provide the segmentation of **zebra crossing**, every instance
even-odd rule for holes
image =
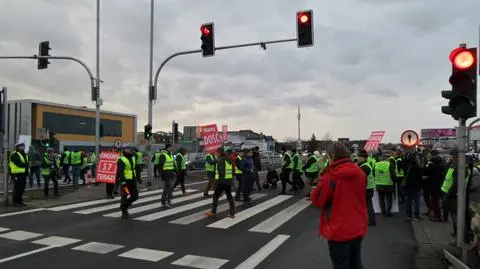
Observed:
[[[225,194],[220,197],[216,217],[212,218],[206,217],[205,212],[211,207],[212,199],[204,199],[203,191],[193,188],[188,188],[184,196],[181,191],[174,191],[172,201],[173,207],[165,209],[160,202],[162,189],[144,192],[140,193],[140,197],[129,210],[131,221],[144,222],[162,221],[169,224],[186,226],[200,223],[207,228],[226,230],[245,222],[257,216],[255,220],[261,220],[245,230],[249,232],[264,233],[270,234],[292,219],[311,204],[300,196],[286,195],[279,195],[268,191],[255,193],[251,196],[253,204],[252,206],[244,206],[243,202],[235,202],[236,208],[235,218],[228,218],[224,213],[230,209]],[[62,212],[108,218],[120,218],[122,213],[119,208],[119,197],[107,200],[103,199],[45,208],[49,211]]]

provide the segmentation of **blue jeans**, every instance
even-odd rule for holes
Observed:
[[[78,181],[80,177],[81,171],[80,167],[76,165],[72,165],[71,168],[73,184],[74,188],[77,188],[78,186]]]
[[[161,174],[162,180],[164,181],[163,188],[164,186],[161,198],[161,204],[163,205],[167,204],[171,205],[171,198],[173,190],[172,185],[173,184],[172,182],[173,178],[170,176],[165,174]]]
[[[419,218],[420,214],[420,189],[412,188],[407,188],[405,189],[406,193],[406,207],[407,217],[412,218],[412,206],[414,206],[413,211],[414,209],[414,216]]]

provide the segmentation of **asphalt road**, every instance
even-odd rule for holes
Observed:
[[[131,268],[194,268],[215,269],[238,268],[242,269],[263,268],[289,269],[294,268],[331,268],[326,242],[318,236],[319,209],[312,208],[302,195],[277,195],[279,190],[265,190],[254,194],[254,205],[249,208],[238,205],[235,219],[226,218],[226,200],[221,201],[217,218],[209,219],[204,216],[212,200],[202,198],[202,184],[195,184],[188,187],[190,193],[186,196],[176,195],[173,200],[173,208],[165,210],[159,208],[160,190],[143,193],[131,210],[132,220],[119,219],[118,200],[100,200],[0,215],[0,269],[38,269]],[[400,216],[388,219],[378,217],[378,226],[370,229],[364,241],[363,256],[365,268],[374,269],[409,269],[415,249],[412,227]]]

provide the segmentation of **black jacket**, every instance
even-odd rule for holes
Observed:
[[[431,158],[430,162],[425,166],[423,170],[423,174],[426,178],[426,182],[433,188],[434,188],[439,191],[443,183],[448,167],[440,156],[436,156]]]
[[[256,171],[262,171],[261,158],[259,152],[254,152],[252,158],[253,158],[254,166]]]

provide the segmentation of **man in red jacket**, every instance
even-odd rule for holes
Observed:
[[[322,209],[319,232],[321,236],[328,240],[329,250],[330,256],[334,269],[363,269],[361,258],[361,246],[363,238],[367,231],[368,222],[367,213],[365,179],[365,174],[351,159],[348,151],[342,143],[333,143],[326,152],[330,160],[330,164],[325,170],[320,181],[312,192],[310,197],[313,205]]]

